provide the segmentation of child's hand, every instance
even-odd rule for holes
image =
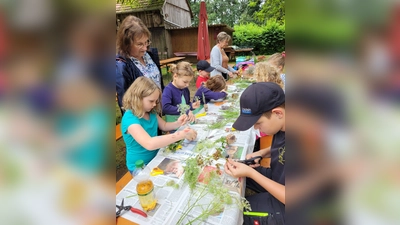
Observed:
[[[225,172],[230,175],[237,178],[240,177],[247,177],[255,170],[250,167],[242,163],[236,162],[231,159],[227,159],[227,161],[225,164],[224,169],[225,167]]]
[[[260,154],[260,151],[256,151],[258,152],[254,152],[246,155],[246,159],[248,159],[258,156],[264,157]],[[250,165],[250,167],[259,167],[260,165],[260,163],[261,159],[257,159],[254,161],[258,164]]]
[[[196,102],[192,103],[192,108],[195,109],[199,108],[200,106],[200,102],[198,99]]]
[[[188,116],[188,121],[190,122],[194,122],[196,118],[195,117],[195,116],[192,111],[189,111]]]
[[[187,115],[185,114],[181,115],[178,119],[179,120],[177,120],[181,127],[182,126],[189,120],[187,119],[189,119]]]
[[[183,131],[185,134],[184,138],[188,140],[188,141],[192,141],[196,139],[197,137],[197,132],[194,130],[190,128],[185,128]]]

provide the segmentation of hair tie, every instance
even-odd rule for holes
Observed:
[[[284,50],[282,53],[281,53],[284,58],[286,57],[286,54]]]

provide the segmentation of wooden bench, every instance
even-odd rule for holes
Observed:
[[[116,184],[116,194],[117,194],[132,180],[132,176],[130,172],[128,171]],[[137,225],[137,224],[124,218],[120,217],[116,220],[116,224],[119,225]],[[127,213],[129,212],[124,212]]]
[[[179,57],[186,56],[184,57],[191,56],[197,57],[197,52],[175,52],[174,55]]]
[[[168,64],[173,63],[179,61],[183,59],[185,59],[185,57],[172,57],[174,58],[163,59],[165,60],[160,60],[160,66],[164,66],[164,65],[168,66]]]
[[[119,125],[116,125],[116,141],[120,139],[121,138],[122,138],[121,124],[117,124]]]
[[[165,60],[160,60],[160,66],[161,68],[165,67],[167,71],[168,74],[170,64],[173,63],[175,63],[183,59],[185,59],[185,57],[172,57],[174,58],[163,59]]]

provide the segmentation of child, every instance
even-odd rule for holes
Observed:
[[[284,50],[282,53],[275,53],[268,58],[267,61],[271,65],[276,69],[282,80],[285,87],[285,75],[283,72],[285,66],[285,62],[286,54]]]
[[[168,121],[175,121],[181,113],[178,110],[178,106],[182,101],[182,97],[183,95],[187,105],[190,105],[190,109],[188,113],[189,121],[195,121],[195,116],[191,110],[198,108],[200,106],[200,102],[198,101],[192,104],[190,100],[190,92],[188,88],[189,85],[194,76],[194,73],[191,66],[188,62],[183,61],[171,66],[171,70],[173,74],[173,81],[168,84],[165,88],[162,94],[162,111],[166,116]]]
[[[210,77],[210,72],[214,70],[215,68],[210,66],[210,64],[205,60],[200,60],[197,64],[198,76],[196,82],[196,88],[198,88],[202,85],[201,84],[206,82]]]
[[[126,156],[127,169],[132,173],[135,168],[135,162],[141,158],[147,165],[156,155],[159,148],[164,147],[170,144],[183,139],[194,140],[197,135],[196,131],[188,128],[173,134],[157,136],[157,129],[159,128],[164,131],[174,130],[178,128],[183,124],[187,122],[187,116],[185,115],[180,116],[176,122],[170,123],[165,122],[159,115],[160,110],[161,108],[159,100],[161,95],[161,91],[157,84],[149,78],[143,76],[136,79],[124,95],[123,100],[123,105],[126,111],[122,118],[121,127],[124,141],[125,141],[127,151]]]
[[[204,84],[198,89],[195,95],[196,96],[200,99],[201,104],[207,104],[211,99],[216,100],[226,98],[227,94],[225,90],[226,86],[226,82],[223,76],[221,75],[217,75],[212,77]],[[206,102],[203,101],[203,95],[204,93],[204,97]]]
[[[271,157],[271,168],[260,167],[259,160],[256,165],[251,166],[228,159],[225,165],[225,172],[230,175],[236,177],[247,177],[246,181],[247,187],[259,193],[246,198],[251,204],[252,211],[259,212],[268,212],[271,217],[277,220],[277,224],[285,224],[285,174],[284,170],[285,164],[285,95],[282,89],[276,83],[268,82],[259,82],[251,85],[244,91],[240,98],[240,109],[241,114],[233,125],[236,130],[243,131],[249,129],[254,125],[254,129],[258,129],[263,132],[269,135],[274,135],[271,147],[247,155],[246,158],[251,158],[256,156],[267,157]],[[253,217],[244,216],[244,224],[254,224]],[[259,221],[260,225],[264,222]]]
[[[276,69],[273,65],[267,62],[260,62],[256,64],[255,67],[253,74],[254,78],[256,81],[257,82],[272,82],[276,83],[282,88],[284,88],[284,85],[283,80],[282,80],[280,75]]]

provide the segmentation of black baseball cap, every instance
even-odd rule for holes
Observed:
[[[233,125],[233,128],[240,131],[248,130],[250,128],[256,123],[263,113],[267,112],[285,103],[285,95],[283,90],[278,84],[271,82],[257,82],[259,83],[254,83],[245,89],[240,98],[240,115],[237,119]]]
[[[209,72],[213,71],[215,68],[211,66],[210,65],[206,60],[200,60],[197,64],[197,70],[203,70]]]

